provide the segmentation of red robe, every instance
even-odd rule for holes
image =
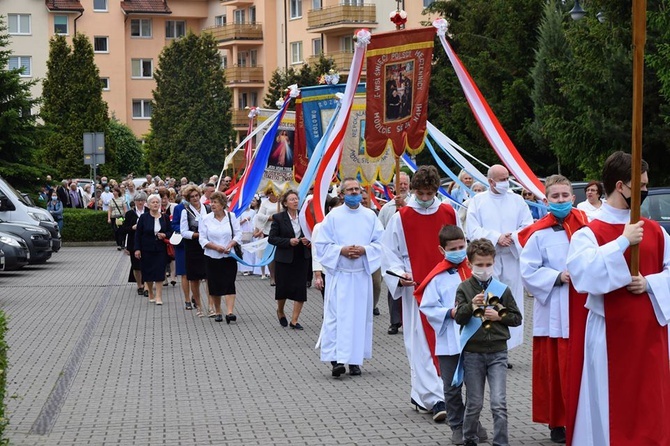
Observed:
[[[588,311],[585,307],[587,294],[578,293],[570,282],[569,297],[569,338],[566,346],[564,340],[545,337],[533,337],[533,421],[548,424],[552,427],[566,426],[569,439],[571,437],[574,426],[581,381],[584,353],[585,328]],[[569,241],[575,232],[588,224],[587,216],[583,211],[573,208],[562,224]],[[534,232],[554,226],[559,222],[551,213],[518,233],[519,243],[524,246]],[[547,369],[559,372],[546,377]],[[562,398],[555,397],[562,394]]]
[[[420,214],[409,206],[402,207],[399,211],[413,276],[414,283],[421,284],[438,262],[444,258],[439,249],[439,230],[446,225],[456,225],[457,219],[454,209],[450,205],[442,204],[434,214]],[[424,315],[420,313],[422,325],[435,367],[439,375],[439,364],[435,354],[435,334],[432,327]],[[417,304],[421,303],[418,296]]]
[[[607,294],[604,298],[608,363],[610,446],[670,445],[670,374],[667,327],[659,325],[647,293],[636,295],[629,292],[623,287]],[[661,227],[654,221],[644,219],[644,236],[640,246],[640,273],[644,276],[659,273],[663,270],[664,239]],[[624,225],[607,223],[597,220],[589,224],[600,246],[614,240],[622,234]],[[630,262],[630,247],[623,255]]]

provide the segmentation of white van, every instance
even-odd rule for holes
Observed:
[[[41,226],[46,229],[51,233],[52,241],[52,248],[53,252],[57,252],[61,246],[61,235],[58,229],[58,226],[49,212],[45,209],[35,206],[23,197],[22,194],[15,189],[0,176],[0,219],[8,222],[17,223],[23,223]]]

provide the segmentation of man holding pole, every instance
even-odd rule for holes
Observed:
[[[582,371],[581,385],[569,392],[579,392],[576,413],[567,413],[568,442],[574,445],[670,445],[670,375],[667,326],[670,316],[670,237],[656,222],[646,219],[630,224],[632,187],[632,155],[620,151],[612,154],[605,162],[602,178],[608,199],[594,221],[573,235],[566,264],[576,291],[588,293],[586,307],[589,311],[586,327],[583,365],[571,360],[569,367],[580,367]],[[628,268],[631,248],[638,244],[640,252],[639,273],[632,275]],[[641,160],[640,190],[642,199],[646,197],[648,164]]]

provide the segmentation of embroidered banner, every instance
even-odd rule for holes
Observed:
[[[418,154],[423,148],[426,133],[427,105],[429,90],[431,63],[436,29],[431,27],[410,30],[396,31],[374,35],[368,47],[366,56],[367,64],[367,93],[366,130],[365,137],[367,154],[374,158],[381,156],[389,146],[398,157],[406,150],[412,154]]]

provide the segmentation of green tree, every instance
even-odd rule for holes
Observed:
[[[276,101],[286,96],[286,90],[289,85],[296,84],[298,81],[298,74],[291,66],[287,69],[279,68],[273,71],[271,78],[268,85],[268,89],[264,101],[264,108],[277,108]]]
[[[286,90],[289,85],[296,84],[300,87],[313,86],[318,84],[320,77],[337,68],[333,59],[326,57],[322,52],[317,60],[311,64],[305,64],[297,71],[291,67],[287,70],[278,68],[273,72],[264,101],[265,108],[276,108],[276,101],[286,96]],[[294,102],[288,108],[294,110]]]
[[[43,84],[43,95],[44,105],[41,111],[45,126],[49,131],[43,144],[42,161],[55,167],[63,177],[86,175],[90,169],[83,162],[83,132],[105,132],[109,121],[107,104],[102,99],[102,87],[99,76],[99,71],[94,62],[93,48],[87,36],[77,33],[73,38],[72,49],[67,43],[64,36],[55,35],[50,42],[50,50],[47,77]],[[106,158],[113,161],[113,154],[106,154]]]
[[[113,177],[124,177],[130,173],[143,172],[144,166],[144,159],[142,147],[131,129],[114,117],[109,121],[106,133],[106,154],[111,154],[109,162],[101,166],[101,174]]]
[[[35,167],[33,161],[37,136],[35,124],[36,116],[30,111],[38,105],[38,101],[31,97],[30,89],[36,81],[23,81],[20,76],[22,68],[9,69],[8,64],[12,53],[7,48],[9,44],[9,38],[4,20],[0,16],[0,175],[18,184],[31,182],[40,175],[39,169]]]
[[[527,123],[531,120],[533,105],[530,94],[532,87],[531,68],[534,62],[534,50],[537,46],[536,30],[541,18],[545,0],[451,0],[433,2],[426,11],[443,15],[450,24],[448,38],[454,49],[521,154],[538,174],[543,168],[545,160],[538,155],[537,146],[526,129]],[[469,151],[487,162],[495,162],[497,158],[476,122],[446,55],[439,44],[435,48],[429,104],[429,120]],[[419,161],[429,161],[430,155],[425,152],[419,156]]]
[[[150,171],[154,173],[197,178],[219,172],[225,158],[225,152],[231,148],[234,138],[232,123],[232,93],[225,85],[225,78],[215,40],[208,32],[200,36],[190,33],[184,37],[175,41],[164,49],[159,58],[158,68],[155,73],[156,85],[151,123],[151,136],[147,151]]]

